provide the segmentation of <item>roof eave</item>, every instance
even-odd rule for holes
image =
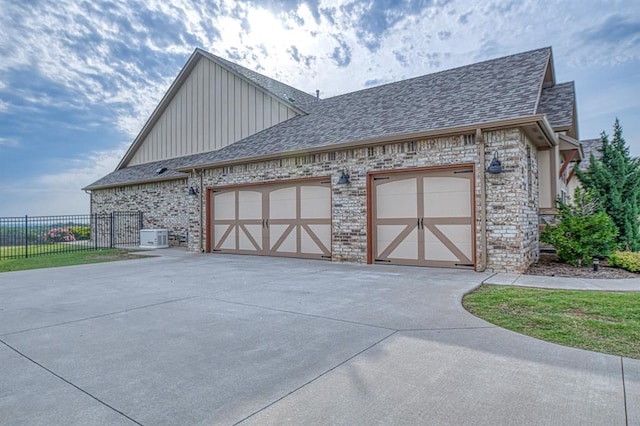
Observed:
[[[544,114],[536,114],[519,118],[477,123],[468,125],[449,127],[429,131],[401,134],[397,134],[381,137],[301,149],[258,156],[192,165],[176,168],[175,171],[188,172],[194,169],[204,169],[265,161],[306,154],[317,153],[381,144],[387,142],[400,142],[425,138],[439,137],[474,132],[478,129],[485,130],[495,130],[537,124],[545,136],[546,143],[551,147],[557,145],[557,138]]]
[[[143,179],[132,181],[127,182],[115,183],[104,185],[90,185],[86,187],[82,188],[82,190],[88,191],[113,188],[126,186],[130,186],[142,184],[171,181],[174,180],[179,180],[188,179],[188,175],[181,176],[174,176],[163,178]]]

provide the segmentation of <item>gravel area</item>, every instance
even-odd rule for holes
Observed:
[[[596,273],[591,265],[584,267],[577,267],[561,262],[555,254],[542,253],[538,262],[531,265],[525,273],[527,275],[557,276],[568,277],[611,279],[640,278],[640,274],[634,273],[618,268],[609,267],[605,261],[601,261],[599,269]]]

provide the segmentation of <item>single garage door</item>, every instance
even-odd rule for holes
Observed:
[[[211,231],[212,251],[229,253],[331,259],[331,183],[329,177],[322,180],[305,181],[283,184],[271,184],[215,189],[210,192],[211,200]]]
[[[474,268],[473,204],[473,168],[461,168],[405,173],[376,174],[372,176],[372,252],[374,263],[385,263],[424,266],[467,268]]]

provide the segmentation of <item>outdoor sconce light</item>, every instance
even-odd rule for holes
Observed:
[[[193,185],[189,187],[188,194],[190,196],[196,196],[199,192],[197,186]]]
[[[346,184],[350,184],[350,177],[346,170],[344,170],[343,169],[342,174],[337,183],[337,184],[341,185]]]
[[[497,153],[494,153],[494,156],[488,168],[487,167],[487,172],[491,174],[499,174],[503,172],[503,170],[501,166],[501,162],[499,161],[497,157]]]

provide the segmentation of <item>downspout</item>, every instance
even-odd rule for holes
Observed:
[[[204,171],[202,168],[199,173],[200,181],[199,185],[200,189],[199,194],[199,210],[200,214],[199,227],[199,249],[200,253],[204,253],[203,240],[203,207],[204,193],[205,193],[203,185],[203,175]]]
[[[477,127],[476,132],[476,140],[478,143],[480,168],[478,172],[480,180],[480,214],[481,236],[481,254],[480,265],[476,270],[479,272],[484,272],[487,267],[487,241],[486,198],[486,178],[485,169],[486,165],[485,154],[485,147],[484,138],[481,129]]]

